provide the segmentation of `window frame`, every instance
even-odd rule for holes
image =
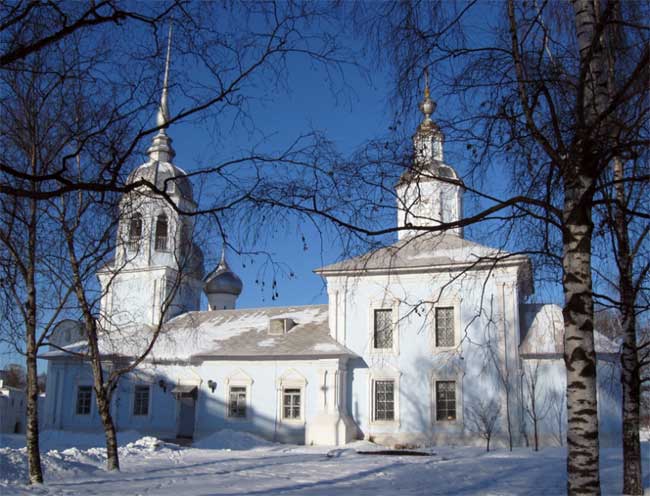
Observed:
[[[276,383],[277,397],[276,404],[277,417],[281,423],[292,424],[303,424],[305,421],[305,416],[307,401],[306,389],[307,383],[306,377],[294,368],[289,368],[277,379]],[[300,416],[296,418],[288,418],[284,416],[284,393],[285,389],[296,389],[300,391],[300,397],[301,401],[300,408]]]
[[[368,331],[369,353],[372,355],[395,355],[399,354],[399,303],[396,299],[387,297],[371,301],[368,314]],[[383,310],[391,311],[392,319],[392,347],[388,348],[380,348],[376,347],[375,338],[375,312]]]
[[[151,408],[152,392],[150,384],[135,384],[133,388],[131,415],[134,417],[146,418],[150,416]],[[136,412],[136,407],[143,404],[142,402],[138,402],[138,390],[146,390],[146,412],[144,413]]]
[[[434,334],[435,346],[438,348],[450,348],[455,347],[456,343],[455,334],[455,314],[454,307],[450,306],[438,306],[434,308],[434,318],[435,322],[434,329]],[[451,325],[448,331],[452,334],[450,336],[452,344],[439,344],[441,340],[441,328],[440,324],[439,315],[444,311],[448,311],[451,316]]]
[[[435,402],[436,406],[435,411],[435,417],[437,422],[455,422],[458,417],[456,381],[450,380],[436,380],[434,384],[435,392]],[[441,418],[443,412],[443,408],[440,388],[444,385],[445,387],[449,386],[449,393],[453,393],[453,418],[449,418],[449,414],[451,410],[451,399],[444,399],[444,410],[447,414],[447,418]]]
[[[75,416],[86,417],[92,415],[93,411],[93,388],[91,385],[83,384],[79,384],[76,388],[75,402],[74,409]],[[88,390],[89,394],[88,401],[88,409],[87,413],[83,413],[79,412],[79,405],[80,407],[79,398],[80,400],[79,394],[83,387],[84,390]]]
[[[155,216],[154,245],[154,250],[160,252],[169,252],[169,217],[164,211]],[[164,220],[164,236],[159,235],[159,231],[160,225]],[[159,245],[159,240],[164,240],[164,244]]]
[[[282,420],[288,422],[292,422],[299,421],[303,419],[303,388],[294,386],[283,386],[281,393],[282,400],[281,409],[281,414]],[[285,401],[286,399],[287,391],[291,391],[292,398],[297,395],[299,400],[298,409],[298,416],[286,416],[286,410],[287,406]],[[295,408],[295,405],[289,405],[289,408]]]
[[[127,249],[132,252],[136,252],[140,249],[140,244],[143,238],[144,224],[144,218],[140,212],[136,212],[128,218],[127,232]],[[139,221],[139,234],[135,237],[133,228],[135,221]]]
[[[432,329],[431,344],[433,351],[450,351],[459,348],[461,344],[460,317],[461,317],[460,300],[453,298],[455,299],[443,299],[433,305],[432,312],[433,316],[431,328]],[[450,346],[438,346],[437,343],[438,328],[437,313],[438,309],[446,309],[451,308],[452,310],[453,324],[452,328],[454,345]]]
[[[382,431],[387,427],[391,429],[398,428],[401,424],[400,399],[400,385],[402,373],[396,369],[388,368],[390,369],[372,370],[369,375],[368,392],[368,419],[371,430],[377,430]],[[379,381],[393,381],[393,420],[378,420],[375,415],[376,409],[375,400],[376,396],[375,391],[375,384]]]
[[[224,400],[224,417],[227,422],[241,422],[250,421],[252,417],[252,413],[251,404],[253,379],[241,369],[237,369],[228,376],[226,377],[224,385],[225,385],[223,394]],[[245,388],[246,403],[245,405],[246,417],[240,417],[230,416],[230,393],[231,387],[240,387]]]
[[[248,389],[245,385],[241,385],[229,384],[228,389],[228,395],[227,416],[232,419],[246,419],[248,416]],[[233,389],[240,390],[235,393],[239,395],[243,393],[243,415],[233,414],[232,401]],[[240,403],[240,398],[238,395],[237,400],[237,409],[236,414],[239,409],[240,410],[242,406]]]
[[[373,350],[388,350],[393,349],[394,345],[394,328],[395,328],[393,316],[393,308],[373,308]],[[388,325],[390,333],[390,346],[378,346],[378,341],[377,337],[380,332],[385,332],[385,330],[378,328],[378,314],[388,314],[390,319]]]
[[[396,414],[395,408],[396,404],[396,385],[394,379],[383,378],[373,380],[372,395],[372,402],[373,406],[372,413],[372,421],[376,423],[379,422],[391,423],[395,422]],[[392,410],[391,408],[392,418],[378,418],[378,408],[379,404],[378,397],[378,384],[392,384]],[[388,408],[384,408],[384,412],[388,412]],[[387,404],[387,399],[383,401]]]
[[[461,372],[455,373],[434,373],[431,377],[431,420],[432,424],[436,424],[442,426],[462,426],[464,421],[463,403],[463,378]],[[444,419],[438,420],[437,395],[437,382],[453,382],[455,385],[455,408],[456,418],[453,420]]]

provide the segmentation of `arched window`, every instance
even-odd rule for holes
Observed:
[[[168,230],[168,222],[166,214],[159,214],[156,221],[155,240],[155,249],[161,251],[167,250]]]
[[[140,213],[135,213],[131,218],[129,223],[128,240],[128,248],[133,251],[136,251],[138,248],[139,242],[142,236],[142,217]]]

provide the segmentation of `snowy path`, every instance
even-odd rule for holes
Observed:
[[[244,495],[291,495],[302,494],[330,496],[339,495],[463,495],[478,494],[501,495],[544,495],[563,494],[565,486],[564,449],[551,448],[535,453],[527,449],[518,449],[511,453],[501,449],[490,453],[474,448],[439,448],[432,457],[358,455],[351,450],[336,450],[333,457],[328,457],[325,449],[276,445],[241,451],[163,447],[150,450],[127,446],[122,449],[122,473],[109,474],[101,470],[101,458],[92,458],[98,449],[66,451],[71,456],[62,463],[46,462],[47,484],[39,488],[26,486],[15,480],[0,480],[0,495],[143,495],[171,496]],[[619,449],[603,450],[602,476],[604,494],[616,494],[620,492],[621,455]],[[650,454],[646,443],[643,454]]]

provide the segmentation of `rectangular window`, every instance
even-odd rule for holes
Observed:
[[[456,420],[456,386],[455,381],[436,381],[436,419],[439,421],[451,421]]]
[[[283,389],[283,419],[301,419],[301,390],[293,388],[291,389]]]
[[[144,416],[148,415],[149,403],[149,386],[136,386],[134,392],[133,416]]]
[[[142,217],[140,213],[135,213],[133,217],[129,220],[128,243],[128,249],[132,251],[137,251],[138,249],[140,240],[142,236]]]
[[[453,307],[439,307],[435,309],[435,333],[436,331],[435,339],[437,347],[452,347],[455,345],[454,334],[454,311]]]
[[[160,214],[157,218],[156,224],[155,245],[155,250],[159,251],[163,251],[167,250],[168,224],[167,216],[164,214]]]
[[[229,405],[228,416],[238,418],[246,418],[246,387],[230,387],[229,392]]]
[[[374,421],[394,421],[394,380],[379,380],[374,382]]]
[[[391,349],[393,346],[393,334],[392,309],[378,309],[374,311],[374,349]]]
[[[92,386],[79,386],[77,390],[76,415],[89,415],[91,411],[92,391]]]

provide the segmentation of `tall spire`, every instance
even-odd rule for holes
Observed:
[[[156,121],[157,125],[166,127],[169,118],[168,103],[168,86],[171,50],[172,28],[172,23],[169,27],[166,58],[165,65],[163,85],[160,103]]]
[[[226,258],[226,246],[225,242],[222,246],[221,256],[220,261],[218,267],[229,269]]]
[[[168,97],[169,75],[171,55],[172,25],[170,22],[168,36],[167,49],[165,63],[163,85],[160,102],[156,118],[156,124],[160,129],[152,141],[152,146],[146,151],[152,161],[161,162],[170,162],[176,154],[171,145],[172,141],[167,135],[165,130],[168,126],[169,118]]]

